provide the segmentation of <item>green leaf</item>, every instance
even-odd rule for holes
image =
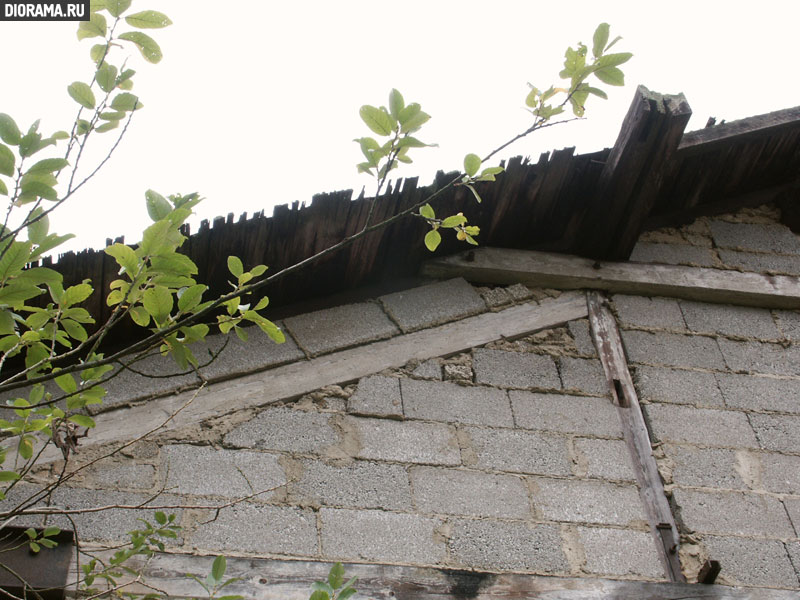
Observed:
[[[608,23],[601,23],[596,29],[593,35],[593,46],[592,51],[595,58],[600,57],[604,51],[608,41],[610,28]]]
[[[104,133],[112,130],[117,128],[120,124],[120,120],[116,120],[112,121],[109,121],[98,126],[94,130],[98,133]]]
[[[389,98],[389,104],[390,112],[391,116],[395,119],[399,119],[399,115],[402,110],[405,106],[403,97],[399,91],[393,88],[390,93]]]
[[[156,255],[160,253],[169,243],[168,237],[169,231],[172,225],[168,220],[162,220],[150,225],[143,233],[143,238],[138,250],[145,256]]]
[[[5,482],[14,481],[20,479],[20,475],[13,471],[0,471],[0,482]]]
[[[147,327],[150,322],[150,314],[141,306],[132,307],[129,313],[134,322],[138,325],[142,327]]]
[[[88,338],[86,330],[78,323],[71,319],[62,319],[60,324],[70,337],[80,342],[85,342]]]
[[[475,175],[480,167],[482,161],[478,155],[470,153],[465,156],[464,161],[464,169],[466,174],[471,177]]]
[[[624,75],[622,71],[616,67],[612,66],[610,67],[605,67],[594,71],[595,76],[603,82],[609,85],[620,86],[624,86]]]
[[[466,187],[470,189],[479,204],[482,200],[478,193],[472,185],[467,184]]]
[[[15,330],[15,321],[12,313],[5,309],[0,309],[0,335],[4,336],[6,335],[13,334]]]
[[[105,17],[103,15],[96,13],[91,13],[89,21],[83,21],[79,23],[77,34],[78,40],[94,37],[105,37],[107,29],[107,25]]]
[[[332,588],[336,589],[340,587],[344,580],[345,571],[343,566],[341,562],[338,562],[331,567],[328,576],[328,582]]]
[[[181,292],[179,292],[178,307],[181,312],[189,311],[199,304],[203,294],[207,288],[207,286],[201,284],[197,284],[187,288]]]
[[[167,318],[172,310],[173,304],[173,299],[172,295],[168,289],[158,285],[157,287],[148,289],[143,293],[142,304],[147,311],[154,319],[159,324],[163,323]]]
[[[68,92],[71,98],[84,107],[88,109],[94,109],[96,101],[93,92],[91,91],[90,86],[85,83],[78,81],[71,84],[68,88]]]
[[[116,261],[131,277],[135,276],[138,270],[138,259],[134,250],[128,246],[120,243],[116,243],[111,246],[109,246],[104,249],[105,253],[113,257]]]
[[[433,229],[427,233],[424,239],[424,243],[428,250],[432,252],[437,248],[441,241],[441,234],[437,230]]]
[[[24,436],[19,440],[18,447],[18,453],[23,459],[28,460],[32,457],[33,451],[33,439],[28,436]]]
[[[55,378],[55,382],[61,390],[68,394],[72,394],[77,392],[78,388],[73,376],[70,372],[62,375]]]
[[[413,103],[404,108],[400,113],[401,133],[412,133],[420,129],[422,125],[430,119],[430,115],[420,110],[419,104]]]
[[[165,514],[161,511],[156,511],[155,515],[154,516],[158,524],[163,525],[167,524],[167,518]]]
[[[89,416],[78,414],[68,417],[68,420],[75,423],[80,426],[88,428],[94,428],[95,424],[94,420]]]
[[[5,252],[0,259],[0,282],[4,282],[8,278],[18,274],[29,260],[32,243],[28,242],[13,241],[7,248]],[[0,289],[1,294],[3,289]]]
[[[125,18],[126,22],[130,25],[142,29],[150,29],[163,28],[172,24],[172,21],[164,14],[157,11],[149,10],[132,14]]]
[[[426,204],[420,207],[420,215],[427,219],[431,219],[432,220],[436,218],[434,210],[431,205],[426,203]]]
[[[346,588],[341,591],[339,595],[337,596],[338,600],[346,600],[356,593],[356,590],[353,588]]]
[[[129,8],[131,4],[131,0],[105,0],[105,7],[111,15],[115,17],[119,17],[123,12]]]
[[[88,298],[92,294],[93,290],[92,286],[86,283],[82,283],[66,288],[63,300],[63,304],[65,307],[80,303]]]
[[[11,281],[0,287],[0,304],[5,304],[13,307],[22,305],[26,301],[41,294],[42,290],[31,284],[15,281]]]
[[[78,135],[83,135],[91,131],[92,126],[89,121],[83,119],[79,119],[76,123],[76,131]]]
[[[147,211],[149,216],[154,222],[166,218],[172,210],[172,206],[167,199],[153,190],[150,189],[145,192]]]
[[[8,190],[4,181],[0,180],[0,194],[8,196]]]
[[[224,576],[226,569],[226,559],[224,555],[218,555],[215,559],[212,565],[211,575],[217,582],[221,582]]]
[[[127,92],[123,92],[115,96],[111,103],[111,108],[120,111],[132,111],[141,109],[143,106],[136,95]]]
[[[389,136],[392,132],[394,128],[393,118],[383,109],[368,105],[363,105],[359,111],[359,114],[363,122],[375,133],[382,136]]]
[[[19,145],[21,138],[21,132],[11,116],[5,113],[0,113],[0,139],[7,144],[14,145]]]
[[[597,60],[596,66],[601,68],[621,65],[628,61],[634,54],[627,52],[625,53],[618,53],[605,55]]]
[[[584,91],[602,98],[604,99],[608,99],[607,94],[603,90],[589,86],[584,86],[586,87],[580,88]]]
[[[238,278],[242,275],[244,270],[243,265],[241,261],[238,257],[234,256],[229,256],[227,260],[227,264],[228,268],[232,275]]]
[[[97,69],[96,76],[96,80],[100,88],[105,92],[109,93],[114,89],[116,85],[117,71],[116,67],[104,61],[103,64]]]
[[[0,144],[0,174],[5,175],[10,177],[14,175],[15,162],[16,160],[14,153],[6,146],[4,144]]]
[[[159,45],[149,36],[141,32],[136,31],[134,32],[126,32],[119,35],[119,39],[129,41],[135,44],[139,49],[143,57],[149,62],[154,64],[160,62],[163,56]]]
[[[62,170],[70,164],[66,159],[60,158],[50,158],[48,159],[44,159],[39,161],[32,166],[28,168],[27,173],[50,173]]]
[[[330,600],[330,596],[326,591],[322,590],[316,590],[310,595],[309,600]]]
[[[125,118],[125,112],[121,111],[106,111],[108,112],[103,112],[99,114],[99,118],[103,120],[110,121],[119,121]]]
[[[49,218],[47,214],[43,214],[43,210],[41,207],[37,207],[31,214],[27,220],[28,226],[27,224],[28,239],[35,244],[41,243],[47,237],[49,230]]]
[[[194,262],[187,256],[176,252],[174,253],[159,257],[153,257],[151,262],[154,269],[159,272],[169,275],[188,276],[198,274],[198,269]]]
[[[108,44],[95,44],[90,50],[90,57],[94,63],[98,63],[107,56],[107,52]]]
[[[58,195],[55,189],[46,184],[31,178],[26,178],[24,177],[20,187],[23,194],[32,197],[39,197],[53,201],[57,200]]]
[[[464,224],[467,222],[467,218],[460,214],[456,215],[453,215],[444,219],[441,224],[441,228],[451,228],[459,226]]]

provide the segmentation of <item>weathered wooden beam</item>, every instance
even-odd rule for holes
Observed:
[[[793,276],[775,276],[716,269],[654,264],[603,262],[567,255],[530,251],[483,247],[456,255],[428,261],[423,267],[422,274],[443,278],[462,276],[471,282],[501,284],[521,283],[533,286],[561,289],[595,289],[609,292],[681,298],[700,301],[772,308],[800,308],[800,279]]]
[[[502,599],[511,600],[729,600],[796,600],[796,592],[760,588],[740,589],[714,585],[628,581],[619,581],[596,578],[566,578],[519,574],[503,574],[422,567],[370,564],[345,564],[346,577],[357,576],[355,599],[396,600],[476,600]],[[231,558],[227,562],[226,577],[239,577],[238,581],[226,587],[224,593],[241,595],[250,600],[308,600],[313,581],[325,581],[331,564],[313,561],[292,561],[257,558]],[[145,568],[146,581],[171,597],[194,597],[203,595],[203,591],[197,583],[187,578],[186,573],[201,575],[201,580],[210,571],[213,557],[168,554],[155,556]],[[140,594],[152,591],[139,585]]]
[[[628,258],[645,220],[649,216],[663,182],[668,179],[675,166],[672,159],[691,115],[691,110],[683,95],[668,96],[652,92],[643,86],[639,86],[614,147],[611,152],[598,182],[596,197],[590,209],[586,212],[579,241],[579,253],[610,259]]]
[[[650,438],[632,379],[629,371],[616,321],[608,306],[608,302],[604,295],[598,292],[588,292],[587,301],[592,336],[605,373],[610,394],[618,409],[623,431],[639,486],[640,495],[667,579],[673,582],[685,582],[678,553],[680,538],[664,489],[652,451]]]
[[[800,128],[800,106],[754,116],[686,133],[681,140],[678,149],[682,155],[708,152],[722,144],[729,143],[734,137],[737,141],[750,139],[755,137],[773,135],[783,130],[790,130]]]

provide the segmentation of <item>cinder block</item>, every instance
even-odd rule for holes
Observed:
[[[782,337],[775,324],[769,310],[758,308],[704,303],[683,300],[680,304],[687,326],[693,331],[700,332],[719,333],[727,335],[757,338],[762,339],[778,339]]]
[[[773,453],[761,453],[759,456],[762,469],[761,474],[763,487],[771,492],[800,495],[800,456],[788,455]]]
[[[655,333],[640,331],[623,330],[621,334],[629,361],[634,363],[657,364],[672,366],[716,369],[720,370],[725,368],[725,363],[715,340],[707,337],[664,333]]]
[[[663,575],[663,570],[651,533],[645,532],[595,527],[579,527],[578,531],[586,559],[585,570],[599,575],[622,576],[631,576],[661,579]]]
[[[574,340],[578,352],[584,355],[597,356],[596,349],[591,334],[588,320],[584,319],[570,321],[567,325],[569,331]]]
[[[486,349],[475,349],[473,353],[473,364],[476,382],[500,387],[521,388],[537,388],[560,389],[561,383],[558,372],[552,357],[547,355]]]
[[[112,378],[102,386],[107,392],[103,400],[103,404],[92,408],[96,412],[108,407],[140,399],[150,398],[169,393],[180,388],[193,385],[199,385],[199,381],[195,374],[180,375],[182,371],[171,358],[154,355],[141,360],[134,365],[135,370],[145,374],[141,375],[129,370],[125,370]],[[144,375],[155,375],[155,379]],[[171,377],[162,377],[169,374]]]
[[[232,333],[226,336],[220,335],[208,336],[205,344],[198,344],[199,348],[193,350],[201,365],[209,359],[209,352],[219,355],[212,363],[200,370],[207,379],[223,377],[227,378],[237,375],[256,371],[305,358],[304,354],[290,336],[286,335],[286,341],[278,345],[257,327],[246,328],[249,340],[245,343]],[[279,321],[276,325],[283,329],[283,325]]]
[[[771,273],[789,275],[795,276],[800,275],[800,263],[795,256],[790,256],[771,254],[761,254],[722,249],[719,249],[718,254],[723,264],[729,267],[751,272],[764,273]]]
[[[330,422],[330,415],[303,411],[285,407],[268,407],[260,412],[252,419],[236,427],[224,437],[225,444],[241,448],[249,448],[298,452],[319,452],[339,441],[339,437]]]
[[[608,437],[622,437],[622,431],[616,407],[606,398],[600,398],[559,394],[546,394],[521,391],[510,391],[509,393],[517,425],[523,428]]]
[[[702,406],[716,406],[721,407],[725,404],[713,373],[672,369],[664,367],[652,367],[644,365],[635,366],[634,375],[634,380],[640,399],[647,401],[653,401]]]
[[[720,338],[718,342],[728,368],[733,371],[740,371],[784,375],[800,375],[800,365],[796,364],[791,360],[782,346],[776,343],[764,343],[753,341],[736,341]]]
[[[400,384],[404,410],[406,418],[499,426],[513,426],[513,419],[508,398],[504,391],[486,387],[469,387],[447,382],[426,381],[403,379]]]
[[[797,589],[798,579],[783,542],[773,540],[753,539],[705,535],[701,539],[711,559],[720,561],[721,571],[717,582],[729,585],[779,587]]]
[[[630,453],[625,442],[621,440],[587,439],[577,439],[574,443],[577,450],[585,460],[587,469],[586,477],[616,480],[635,481],[636,477],[632,466]]]
[[[729,535],[787,538],[794,537],[794,530],[780,501],[770,496],[745,492],[712,492],[675,488],[673,492],[673,500],[678,509],[681,521],[689,530],[694,532]]]
[[[776,310],[774,312],[778,326],[785,338],[794,342],[800,342],[800,312],[787,310]]]
[[[747,489],[747,485],[742,479],[737,470],[737,452],[729,449],[712,449],[687,446],[680,446],[668,444],[664,446],[667,456],[672,462],[672,477],[675,484],[683,486],[694,486],[727,489]]]
[[[299,315],[285,320],[286,327],[302,347],[311,355],[317,355],[352,346],[390,337],[400,332],[383,311],[378,304],[366,302],[346,305]]]
[[[94,467],[87,470],[90,479],[93,483],[92,487],[100,487],[108,489],[123,489],[146,490],[153,488],[155,481],[155,469],[152,465],[136,463],[129,461],[107,465],[102,461]]]
[[[348,412],[367,415],[394,417],[403,417],[402,404],[399,379],[391,377],[375,376],[369,376],[360,380],[355,392],[348,400]]]
[[[302,503],[309,502],[319,505],[354,508],[377,508],[389,510],[411,510],[412,506],[408,474],[402,466],[359,461],[343,466],[334,466],[318,460],[304,460],[302,476],[292,487],[292,491],[300,495]]]
[[[519,477],[491,474],[475,471],[422,467],[415,467],[410,472],[416,507],[423,513],[526,519],[531,517],[530,506],[527,487]]]
[[[779,452],[800,453],[800,417],[796,416],[770,415],[752,413],[749,417],[761,448]]]
[[[443,539],[436,531],[443,525],[440,519],[424,517],[414,514],[395,513],[376,510],[355,510],[322,508],[320,512],[321,528],[322,557],[328,560],[362,560],[382,562],[398,562],[422,565],[434,565],[445,561],[446,551]]]
[[[562,548],[561,538],[558,528],[552,525],[537,524],[521,521],[502,521],[457,519],[451,521],[452,527],[449,543],[451,561],[458,565],[470,568],[504,571],[519,571],[544,574],[565,573],[570,569]]]
[[[461,463],[460,449],[454,433],[450,426],[440,423],[427,423],[407,421],[403,422],[383,419],[353,419],[352,424],[356,431],[360,442],[359,457],[365,459],[424,464],[457,465]]]
[[[535,510],[546,520],[568,522],[632,526],[642,525],[646,520],[636,485],[615,484],[597,481],[538,478],[532,478],[533,501]]]
[[[562,356],[558,358],[559,371],[564,389],[578,391],[588,394],[603,396],[607,396],[609,392],[604,371],[602,365],[598,359],[587,359]]]
[[[437,359],[430,359],[420,364],[412,371],[412,375],[417,378],[436,380],[442,380],[442,366]]]
[[[464,429],[470,439],[471,445],[477,457],[477,466],[497,470],[533,474],[560,475],[571,475],[571,463],[565,437],[538,432],[519,430],[469,427]]]
[[[629,260],[635,262],[682,265],[709,267],[713,266],[713,255],[710,249],[693,245],[638,242],[634,248]]]
[[[723,410],[696,408],[687,406],[659,404],[649,404],[642,407],[649,424],[651,432],[655,439],[662,442],[685,442],[709,446],[758,448],[758,443],[745,413]]]
[[[163,469],[167,471],[166,486],[173,493],[208,496],[233,497],[243,497],[253,493],[278,487],[286,483],[284,471],[278,463],[277,456],[268,453],[237,450],[220,450],[207,446],[183,444],[165,446],[161,449]],[[270,498],[273,494],[262,494],[257,499],[264,500]]]
[[[800,530],[800,499],[796,498],[784,498],[783,502],[790,519],[796,531]]]
[[[724,248],[739,249],[765,253],[800,254],[800,239],[787,227],[777,223],[771,224],[731,223],[712,219],[710,226],[716,247]]]
[[[716,378],[727,406],[747,410],[777,411],[791,413],[800,413],[800,379],[780,379],[750,375],[717,373]]]
[[[265,505],[243,502],[221,510],[216,519],[197,527],[191,535],[190,542],[191,546],[201,550],[259,554],[257,555],[274,554],[309,557],[318,555],[316,520],[315,514],[310,510],[292,507]]]
[[[800,584],[800,541],[792,541],[785,544],[791,561],[794,567],[797,578]]]
[[[678,329],[685,330],[686,326],[677,300],[668,298],[625,295],[617,294],[612,297],[613,305],[621,321],[626,324],[641,327]]]
[[[486,310],[486,305],[475,289],[462,278],[456,278],[386,295],[379,298],[391,316],[404,332],[417,330],[477,314]]]
[[[155,509],[145,508],[139,509],[112,509],[105,511],[70,515],[82,542],[93,541],[115,542],[129,541],[128,531],[139,529],[144,525],[137,519],[145,519],[152,523],[156,522],[154,517]],[[52,495],[52,505],[70,509],[84,509],[115,505],[135,506],[148,501],[153,496],[127,492],[105,491],[74,488],[61,485]],[[179,505],[187,500],[166,494],[158,497],[150,504],[155,505]],[[72,523],[63,517],[56,517],[49,520],[49,524],[68,529],[72,529]],[[179,523],[182,511],[178,509],[164,509],[165,514],[176,514]],[[41,524],[41,517],[36,520]]]

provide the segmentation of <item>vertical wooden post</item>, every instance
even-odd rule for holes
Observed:
[[[651,441],[628,367],[615,317],[611,314],[606,296],[599,292],[591,291],[586,294],[592,334],[606,377],[612,400],[617,406],[626,442],[628,446],[639,486],[640,494],[665,572],[667,579],[672,582],[685,582],[678,553],[679,547],[679,534],[669,505],[652,451]]]

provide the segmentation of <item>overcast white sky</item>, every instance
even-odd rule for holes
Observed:
[[[147,64],[131,49],[130,65],[137,69],[135,91],[144,102],[119,150],[90,187],[53,219],[53,230],[80,234],[69,248],[102,247],[106,238],[125,234],[127,242],[135,242],[148,222],[142,196],[149,187],[163,193],[198,191],[206,197],[192,223],[229,213],[254,212],[296,200],[309,201],[314,193],[348,188],[373,190],[374,182],[354,169],[361,156],[353,138],[370,134],[357,115],[360,104],[384,104],[392,86],[433,116],[418,136],[441,147],[416,151],[415,162],[397,172],[399,176],[420,176],[420,184],[428,184],[436,170],[458,169],[467,151],[482,155],[528,126],[531,116],[523,110],[528,81],[542,88],[557,82],[565,48],[582,40],[590,45],[595,26],[605,20],[623,39],[615,49],[636,55],[625,67],[626,87],[609,89],[610,101],[595,100],[588,105],[586,121],[556,128],[512,147],[503,157],[538,153],[572,145],[581,153],[612,146],[638,83],[662,93],[684,93],[695,113],[688,129],[702,128],[709,116],[732,120],[800,104],[800,85],[795,74],[800,3],[794,0],[641,2],[620,0],[563,2],[439,0],[367,1],[273,1],[135,0],[131,10],[158,9],[175,22],[170,28],[150,32],[162,46],[165,59],[158,65]],[[34,23],[0,22],[0,112],[10,113],[22,128],[41,117],[43,130],[68,129],[78,107],[65,93],[68,83],[92,78],[88,50],[98,39],[76,42],[76,23]],[[113,132],[95,139],[113,141]]]

